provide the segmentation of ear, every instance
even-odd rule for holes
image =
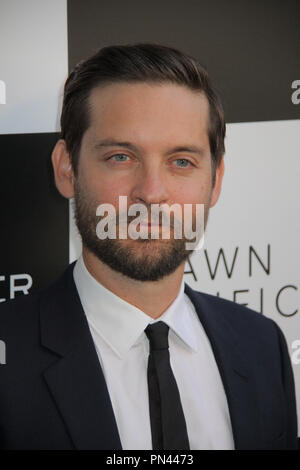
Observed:
[[[219,198],[221,190],[223,177],[224,173],[224,156],[222,156],[222,158],[217,168],[216,169],[215,182],[214,187],[212,191],[211,198],[210,207],[212,207],[215,205]]]
[[[52,155],[52,162],[53,166],[56,185],[59,192],[65,197],[69,199],[74,196],[74,175],[69,152],[67,151],[66,144],[65,140],[60,139],[56,144],[53,150]]]

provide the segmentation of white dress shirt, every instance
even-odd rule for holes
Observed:
[[[169,326],[169,340],[170,362],[178,387],[185,417],[191,450],[202,449],[234,449],[232,430],[227,401],[223,385],[210,343],[190,299],[184,292],[184,281],[182,281],[179,293],[167,310],[156,320],[152,318],[136,307],[120,298],[98,282],[88,271],[81,256],[76,263],[74,269],[74,279],[95,345],[106,382],[115,416],[123,450],[144,449],[152,449],[147,380],[147,369],[149,350],[149,341],[144,331],[147,325],[156,321],[163,321]]]

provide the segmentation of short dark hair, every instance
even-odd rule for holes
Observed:
[[[209,125],[208,132],[212,162],[213,174],[213,182],[215,178],[215,171],[220,162],[225,150],[224,142],[226,129],[223,109],[220,99],[213,87],[207,72],[196,59],[174,48],[154,43],[137,43],[139,44],[118,45],[103,47],[85,60],[79,62],[70,74],[65,83],[61,120],[61,138],[65,139],[67,149],[71,157],[71,161],[75,175],[77,174],[78,161],[83,134],[90,125],[88,107],[88,100],[92,90],[102,84],[126,82],[171,83],[182,85],[194,91],[202,91],[209,101]]]

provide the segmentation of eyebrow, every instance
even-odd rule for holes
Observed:
[[[97,149],[116,146],[124,147],[130,150],[137,152],[140,150],[139,147],[129,142],[123,141],[119,141],[112,139],[103,139],[105,140],[98,141],[95,143],[94,148]],[[198,147],[194,145],[188,145],[186,146],[177,146],[169,150],[166,154],[169,155],[174,153],[183,152],[194,153],[199,155],[202,156],[204,155],[205,151],[202,147]]]

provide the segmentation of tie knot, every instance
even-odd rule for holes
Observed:
[[[163,322],[161,321],[160,321],[152,324],[150,324],[146,327],[145,332],[149,340],[150,344],[150,350],[155,350],[168,349],[169,345],[168,344],[168,338],[169,326]]]

